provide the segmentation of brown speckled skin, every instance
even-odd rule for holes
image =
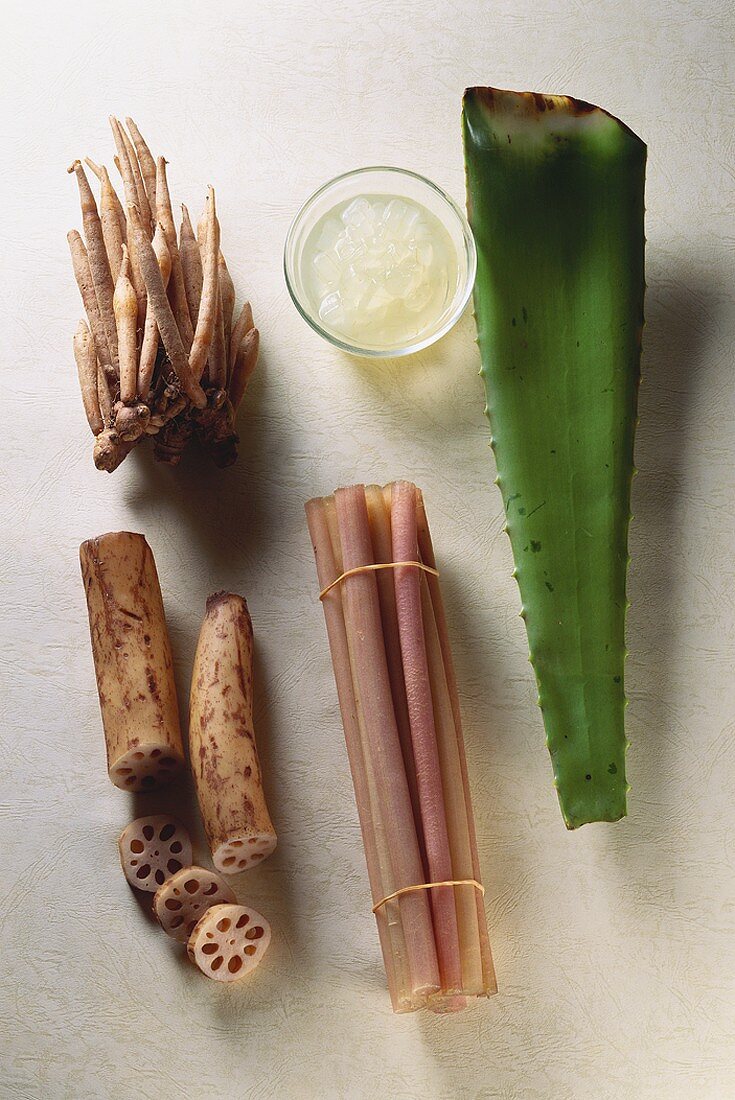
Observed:
[[[223,870],[214,854],[223,843],[242,836],[271,836],[275,845],[275,832],[266,806],[253,726],[253,629],[246,602],[238,595],[220,592],[208,599],[193,667],[190,703],[189,747],[191,766],[207,838],[217,866]]]
[[[168,780],[183,763],[183,749],[173,671],[173,662],[158,577],[152,553],[144,537],[132,532],[113,532],[84,542],[80,548],[80,561],[89,616],[91,638],[111,781],[126,790],[146,789]],[[147,753],[161,751],[158,759],[175,759],[176,765],[163,772],[154,768],[154,776],[141,785],[128,782],[114,772],[122,758],[135,749]]]

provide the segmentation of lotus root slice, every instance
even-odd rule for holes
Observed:
[[[226,874],[235,874],[255,866],[262,861],[274,851],[277,841],[275,832],[244,833],[233,834],[213,850],[213,861],[218,870]]]
[[[130,749],[116,760],[110,767],[110,778],[117,787],[133,792],[146,791],[165,785],[179,773],[183,764],[182,758],[173,752],[170,744],[162,743],[161,745],[151,744],[143,744]]]
[[[271,937],[270,925],[258,912],[247,906],[234,904],[214,905],[197,923],[188,941],[187,950],[189,957],[206,976],[216,981],[227,982],[238,980],[254,970],[259,964],[268,948]]]
[[[183,943],[187,942],[197,923],[212,906],[225,903],[235,903],[237,899],[231,888],[220,875],[211,870],[196,866],[184,867],[166,880],[156,893],[153,902],[153,911],[164,931],[175,940]]]
[[[126,827],[118,841],[122,867],[129,884],[138,890],[155,893],[171,876],[192,863],[192,847],[188,831],[174,819],[165,815],[138,818]]]

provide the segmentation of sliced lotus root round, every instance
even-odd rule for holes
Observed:
[[[110,778],[115,785],[122,789],[134,792],[151,790],[166,784],[176,777],[183,765],[183,758],[172,751],[171,745],[167,744],[158,745],[144,744],[130,749],[116,760],[110,767]]]
[[[237,899],[230,886],[215,871],[195,866],[183,868],[166,880],[156,893],[153,902],[153,910],[164,931],[178,942],[187,942],[199,919],[214,905],[225,903],[235,903]]]
[[[235,874],[250,868],[261,862],[275,850],[277,842],[276,834],[272,831],[258,833],[244,832],[240,835],[234,833],[212,851],[213,862],[219,871],[228,874]]]
[[[192,864],[192,844],[187,830],[171,817],[163,815],[138,818],[125,828],[118,841],[122,868],[129,883],[137,889],[148,892],[156,892],[169,877]]]
[[[235,981],[249,973],[258,966],[268,948],[271,937],[270,925],[258,912],[246,906],[237,904],[214,905],[197,923],[188,941],[187,950],[189,957],[206,976],[218,981],[226,982]]]

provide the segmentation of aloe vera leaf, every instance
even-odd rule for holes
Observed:
[[[465,92],[463,120],[469,215],[479,254],[474,300],[493,447],[534,669],[562,814],[568,829],[597,820],[614,821],[626,814],[624,678],[627,547],[644,294],[644,187],[646,146],[633,132],[602,109],[568,98],[474,88]]]

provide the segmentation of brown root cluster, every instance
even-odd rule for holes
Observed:
[[[124,202],[117,196],[106,166],[85,162],[101,186],[98,204],[81,160],[76,160],[68,170],[76,176],[81,202],[83,235],[73,229],[68,236],[74,272],[88,319],[78,325],[73,345],[85,413],[94,438],[94,462],[98,468],[112,473],[135,446],[152,436],[155,458],[176,465],[188,444],[196,438],[220,468],[232,464],[237,458],[236,414],[258,359],[259,337],[248,301],[234,317],[235,288],[220,247],[220,229],[213,190],[210,186],[196,236],[185,205],[178,232],[173,215],[164,156],[155,159],[132,119],[126,119],[127,130],[114,116],[110,121],[116,148],[115,164],[122,179]]]

